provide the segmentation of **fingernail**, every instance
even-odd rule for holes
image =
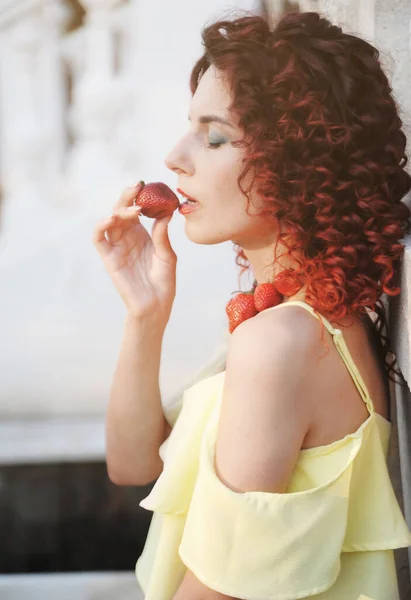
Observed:
[[[138,182],[134,184],[134,187],[143,186],[145,185],[145,182],[142,180],[138,181]]]

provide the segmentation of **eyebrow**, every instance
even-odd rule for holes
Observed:
[[[235,126],[228,121],[216,115],[205,115],[198,118],[199,122],[199,123],[204,124],[215,122],[228,126],[236,130]],[[188,120],[191,121],[190,117],[189,115]]]

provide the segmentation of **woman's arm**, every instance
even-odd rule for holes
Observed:
[[[178,590],[173,599],[174,600],[239,600],[239,599],[219,593],[202,584],[191,571],[188,570]]]
[[[281,493],[286,491],[300,450],[311,423],[310,407],[306,401],[308,384],[315,368],[319,347],[317,322],[291,310],[266,313],[245,322],[235,330],[229,343],[224,390],[217,439],[215,465],[218,476],[226,486],[239,493],[250,491]],[[206,587],[189,570],[173,600],[226,600],[232,598]]]
[[[123,341],[113,380],[106,420],[107,469],[111,480],[118,485],[144,485],[156,479],[162,471],[163,464],[158,452],[160,446],[171,430],[164,416],[159,387],[159,374],[162,342],[164,331],[153,319],[147,318],[138,320],[132,317],[126,317]]]

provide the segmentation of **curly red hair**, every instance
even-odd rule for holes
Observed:
[[[271,31],[266,20],[258,15],[216,22],[203,30],[204,55],[198,60],[191,74],[191,92],[195,92],[200,78],[211,64],[223,72],[230,86],[233,100],[231,107],[244,133],[245,163],[238,183],[248,200],[252,188],[264,201],[263,215],[280,231],[279,239],[297,264],[290,276],[306,285],[306,300],[317,310],[335,320],[375,309],[377,301],[384,293],[391,296],[398,294],[397,275],[404,247],[401,240],[410,229],[410,211],[401,200],[411,187],[411,179],[406,170],[406,140],[390,85],[380,65],[378,51],[366,41],[344,32],[316,13],[288,13]],[[250,266],[241,248],[237,247],[236,263],[244,270]],[[248,172],[252,174],[252,183],[245,190],[242,185]]]

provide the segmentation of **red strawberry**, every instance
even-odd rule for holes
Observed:
[[[259,312],[273,306],[275,306],[281,303],[283,299],[282,295],[278,292],[272,283],[263,283],[256,286],[254,293],[254,299],[255,307]]]
[[[254,304],[254,297],[252,293],[243,292],[238,294],[228,302],[226,309],[226,313],[229,319],[229,330],[231,334],[238,325],[249,318],[255,316],[258,312]]]
[[[179,207],[180,203],[178,198],[170,188],[166,184],[159,182],[146,184],[135,200],[135,204],[142,207],[141,214],[147,217],[159,219],[172,213]]]
[[[300,278],[295,276],[291,270],[284,270],[277,275],[274,280],[273,284],[279,293],[283,296],[290,297],[296,294],[302,287],[302,283],[300,282]]]

